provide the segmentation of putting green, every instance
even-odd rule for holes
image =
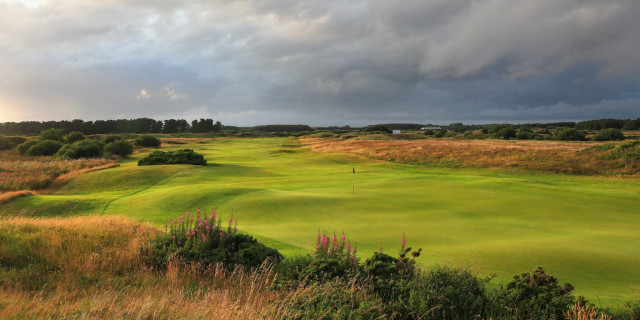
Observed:
[[[576,293],[616,309],[640,294],[640,184],[638,180],[541,174],[508,173],[495,170],[429,168],[367,160],[347,155],[311,153],[288,139],[264,139],[224,140],[198,144],[170,146],[162,149],[190,148],[205,155],[209,163],[207,167],[183,165],[137,167],[136,162],[143,154],[137,154],[119,167],[85,174],[73,180],[56,194],[21,198],[1,207],[3,214],[38,216],[59,216],[85,214],[121,215],[161,224],[187,211],[193,212],[199,207],[207,213],[214,207],[225,220],[233,210],[240,229],[254,235],[288,255],[311,252],[318,229],[345,233],[358,247],[363,258],[382,247],[386,253],[396,254],[404,232],[409,246],[424,248],[420,261],[426,265],[441,263],[470,266],[484,276],[495,272],[499,278],[493,282],[508,281],[513,275],[543,266],[549,273],[576,286]],[[352,192],[352,167],[356,169],[355,196]]]

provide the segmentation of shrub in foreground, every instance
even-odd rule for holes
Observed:
[[[146,157],[138,161],[138,166],[149,165],[176,164],[186,164],[201,165],[206,166],[206,161],[203,156],[197,153],[190,149],[182,149],[184,150],[171,151],[167,152],[159,151],[154,151]]]
[[[115,141],[108,143],[105,147],[105,151],[114,155],[120,156],[124,158],[129,157],[133,152],[133,146],[130,142],[122,140],[115,140]]]
[[[94,158],[101,157],[104,147],[102,143],[98,141],[94,140],[81,140],[75,142],[71,144],[66,144],[59,150],[58,155],[63,158],[69,159]]]
[[[43,141],[38,141],[31,145],[26,152],[27,155],[34,156],[51,156],[55,154],[62,147],[62,143],[58,141],[52,140],[41,140]],[[25,142],[26,143],[29,141]]]
[[[575,302],[575,298],[571,293],[574,288],[570,283],[560,284],[556,278],[547,274],[542,267],[539,267],[532,272],[514,276],[514,280],[510,282],[507,286],[502,288],[498,294],[498,299],[507,312],[515,315],[517,319],[564,319],[567,311],[571,309]]]
[[[283,256],[275,249],[266,246],[250,236],[238,233],[232,217],[229,220],[227,228],[222,227],[221,219],[216,220],[216,211],[212,212],[209,219],[200,216],[200,209],[198,209],[195,217],[188,212],[180,218],[165,224],[166,234],[156,239],[153,250],[153,266],[158,269],[164,269],[169,258],[173,255],[183,262],[200,264],[204,267],[221,262],[230,268],[239,265],[247,267],[258,267],[267,260],[276,263],[282,260]]]
[[[141,147],[145,147],[156,148],[160,147],[161,143],[161,141],[157,138],[153,136],[147,135],[142,135],[135,139],[135,145]]]

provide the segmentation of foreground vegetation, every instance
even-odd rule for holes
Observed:
[[[177,222],[165,232],[149,225],[122,218],[81,217],[40,219],[18,218],[4,219],[0,225],[0,317],[8,319],[71,318],[138,318],[199,319],[214,318],[237,319],[561,319],[609,319],[606,310],[597,310],[571,295],[572,286],[562,284],[539,268],[533,272],[523,274],[501,288],[491,289],[485,281],[468,270],[441,266],[421,270],[414,260],[420,251],[409,249],[403,238],[398,244],[401,249],[398,255],[389,255],[379,252],[361,262],[357,250],[344,235],[318,234],[313,254],[286,259],[281,264],[266,263],[253,268],[242,262],[238,265],[220,260],[216,254],[207,255],[214,260],[203,259],[187,263],[182,258],[170,257],[159,267],[156,245],[166,239],[172,241],[181,224]],[[638,317],[638,304],[629,304],[629,308],[613,314],[615,319],[628,319],[630,314]],[[230,244],[237,231],[230,222],[223,232]],[[205,244],[198,236],[184,241]],[[189,252],[200,252],[197,246],[190,246]]]

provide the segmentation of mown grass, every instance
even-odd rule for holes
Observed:
[[[319,229],[343,231],[358,241],[358,246],[365,255],[383,248],[396,248],[403,231],[414,246],[424,248],[420,262],[429,265],[440,263],[471,266],[482,274],[498,273],[499,278],[508,280],[512,275],[541,265],[550,273],[576,286],[576,293],[615,308],[636,297],[640,290],[640,217],[637,209],[640,205],[640,186],[635,178],[623,179],[476,169],[433,168],[420,165],[383,162],[346,154],[314,153],[286,139],[238,139],[170,146],[167,150],[189,148],[205,155],[209,165],[205,167],[188,165],[137,167],[136,162],[144,152],[122,162],[120,167],[85,174],[76,178],[55,194],[20,198],[2,206],[0,212],[4,215],[50,216],[88,214],[121,215],[160,225],[172,218],[177,210],[188,211],[217,209],[226,215],[231,212],[250,233],[289,256],[306,251],[313,246],[308,237]],[[352,194],[352,168],[356,170],[356,195]]]

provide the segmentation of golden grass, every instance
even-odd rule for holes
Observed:
[[[566,312],[565,316],[567,320],[611,320],[611,316],[597,312],[597,310],[592,306],[589,307],[581,306],[576,303],[571,310]]]
[[[27,190],[35,190],[47,188],[57,178],[64,175],[58,182],[65,182],[90,168],[95,168],[100,169],[115,165],[115,161],[106,159],[59,160],[49,157],[42,157],[23,159],[18,156],[12,159],[6,157],[0,161],[0,192]]]
[[[636,174],[640,172],[640,159],[630,159],[606,160],[602,158],[603,152],[588,148],[603,143],[599,142],[528,141],[480,140],[462,140],[440,139],[380,141],[374,140],[345,140],[301,137],[302,146],[311,147],[313,152],[331,152],[356,154],[369,158],[388,161],[446,167],[480,167],[521,169],[546,172],[554,172],[593,175],[626,174]]]
[[[254,271],[244,271],[241,267],[229,272],[221,264],[206,268],[170,261],[167,272],[159,273],[149,269],[145,263],[148,253],[149,240],[161,232],[152,226],[117,217],[78,217],[74,218],[7,218],[0,220],[0,319],[7,319],[178,319],[286,319],[288,312],[286,293],[279,293],[270,289],[275,276],[268,264]]]

